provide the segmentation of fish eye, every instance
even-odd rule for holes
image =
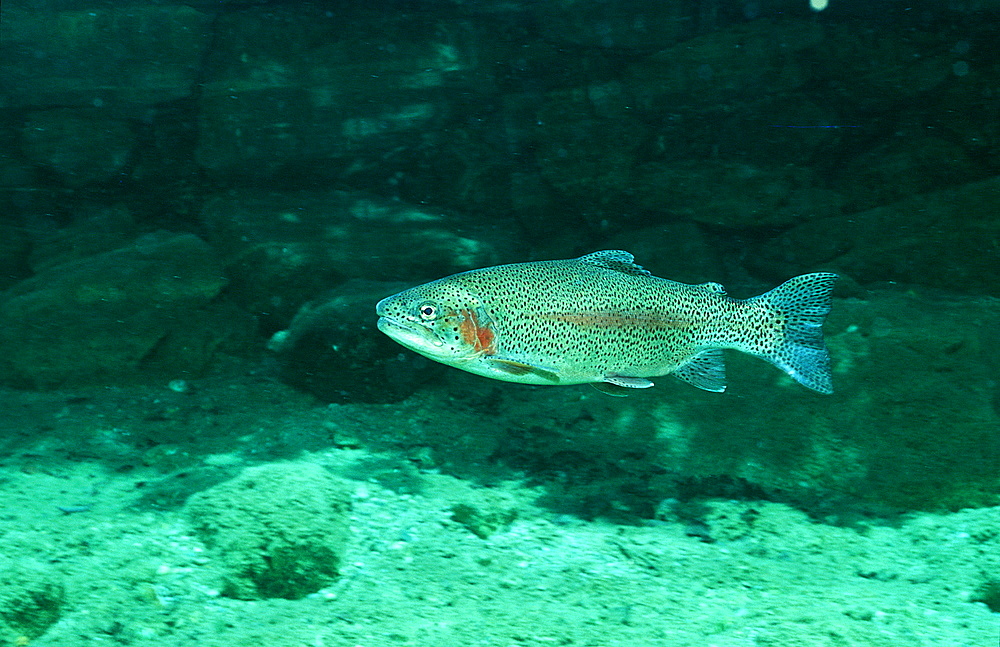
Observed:
[[[423,320],[431,320],[435,318],[437,313],[437,308],[434,304],[430,303],[422,303],[417,309],[420,315]]]

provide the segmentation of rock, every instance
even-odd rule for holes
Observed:
[[[624,232],[611,238],[606,246],[610,249],[621,249],[632,253],[638,263],[660,277],[684,283],[696,284],[710,281],[719,282],[726,278],[720,275],[720,269],[723,265],[721,251],[713,240],[707,236],[699,225],[686,221],[666,221],[660,225]]]
[[[160,232],[146,235],[121,248],[47,267],[31,278],[21,281],[0,295],[0,349],[0,382],[8,385],[50,388],[65,384],[110,380],[134,379],[141,372],[144,362],[154,358],[179,370],[183,369],[156,352],[169,336],[184,332],[226,284],[220,265],[209,247],[194,235]],[[209,353],[228,330],[215,320],[216,328],[207,331],[216,342],[199,345],[200,353]],[[203,366],[207,357],[199,356],[196,368]]]
[[[112,106],[117,114],[139,114],[153,104],[175,100],[191,95],[210,35],[209,30],[212,15],[181,4],[151,5],[144,3],[93,4],[87,8],[52,11],[46,8],[4,6],[3,37],[0,41],[0,84],[5,88],[4,107],[52,105],[98,108]]]
[[[877,114],[879,110],[891,110],[937,88],[953,75],[953,64],[961,58],[958,54],[941,50],[941,35],[915,29],[896,30],[888,29],[858,29],[855,25],[841,24],[824,25],[825,37],[813,53],[817,73],[838,88],[840,100],[862,106],[871,114]]]
[[[137,143],[137,138],[129,123],[98,111],[58,108],[30,113],[22,131],[23,149],[26,157],[35,163],[52,171],[67,185],[74,188],[97,182],[106,182],[117,178],[125,167]]]
[[[686,41],[662,51],[629,67],[626,79],[627,88],[642,112],[661,113],[664,106],[703,105],[738,102],[744,103],[770,95],[785,93],[801,88],[812,78],[808,51],[824,41],[823,26],[812,20],[757,20],[749,23],[735,25]]]
[[[913,195],[893,204],[858,213],[806,222],[769,241],[746,257],[745,263],[753,271],[772,280],[782,280],[804,268],[838,270],[863,284],[886,281],[895,281],[969,293],[1000,295],[1000,285],[996,280],[999,267],[994,243],[1000,233],[1000,219],[996,207],[1000,202],[1000,177],[929,193]]]
[[[457,503],[452,506],[452,519],[465,527],[479,538],[484,539],[499,531],[506,530],[517,517],[517,510],[509,496],[505,496],[500,493],[485,490],[476,500]]]
[[[968,74],[953,83],[945,85],[936,96],[937,101],[948,109],[935,113],[934,117],[951,140],[959,142],[973,159],[977,160],[984,169],[1000,169],[1000,104],[990,100],[995,74],[991,65],[973,65]],[[917,103],[912,108],[915,113],[907,121],[926,124],[928,120],[925,112],[919,110],[921,104]],[[963,61],[956,61],[955,66],[959,65]]]
[[[32,272],[36,274],[54,266],[124,247],[137,236],[137,228],[131,213],[124,204],[78,203],[74,209],[74,219],[72,223],[60,228],[41,229],[29,232],[32,242],[29,262]]]
[[[359,402],[374,403],[398,402],[409,396],[425,383],[441,373],[444,367],[416,354],[405,351],[396,343],[377,330],[375,306],[379,299],[406,288],[408,284],[394,284],[357,280],[350,280],[315,302],[304,304],[288,329],[275,334],[269,347],[276,353],[282,381],[328,402],[345,403]]]
[[[519,516],[519,502],[513,494],[502,487],[476,487],[466,481],[442,474],[426,473],[420,476],[422,493],[429,498],[438,498],[449,502],[453,520],[481,539],[485,539],[498,532],[505,531]]]
[[[235,478],[192,496],[185,505],[185,511],[199,536],[210,548],[222,570],[225,582],[224,595],[242,599],[275,598],[300,599],[331,584],[338,575],[348,535],[350,493],[345,483],[334,477],[317,465],[309,463],[280,463],[248,468]]]
[[[63,578],[49,566],[26,559],[12,560],[5,557],[0,559],[0,645],[25,645],[44,634],[47,629],[59,620],[65,600]]]
[[[783,226],[798,222],[840,214],[841,197],[833,191],[823,188],[809,168],[788,166],[780,167],[761,167],[743,163],[702,160],[661,164],[645,164],[637,170],[638,178],[633,192],[637,203],[649,210],[666,211],[676,218],[683,218],[709,225],[734,229]]]
[[[652,164],[690,163],[694,161],[736,164],[777,169],[787,166],[799,169],[812,168],[818,177],[827,171],[824,163],[831,163],[842,154],[840,147],[852,143],[850,137],[861,133],[855,120],[843,116],[844,108],[829,101],[818,100],[808,93],[797,92],[766,96],[734,106],[733,102],[710,105],[676,105],[666,114],[649,114],[648,118],[657,120],[656,136],[649,150]]]
[[[849,207],[854,211],[888,205],[926,191],[927,187],[943,188],[986,177],[989,172],[971,159],[965,148],[945,138],[928,136],[912,131],[898,133],[892,139],[852,158],[838,174],[837,182],[845,195],[849,196]]]
[[[568,46],[591,48],[658,50],[675,43],[691,31],[691,17],[684,3],[663,2],[658,0],[622,0],[615,2],[595,2],[588,0],[567,0],[537,6],[534,18],[545,41]]]
[[[292,192],[235,191],[209,199],[204,207],[204,219],[209,241],[224,254],[233,284],[229,292],[237,302],[252,313],[265,316],[271,330],[286,328],[300,306],[349,278],[373,280],[435,279],[455,272],[495,264],[499,259],[498,247],[490,241],[473,237],[477,229],[458,225],[460,220],[446,214],[397,201],[344,191]]]
[[[647,129],[631,111],[629,98],[620,83],[613,82],[550,92],[538,112],[537,123],[541,126],[536,134],[538,139],[536,154],[542,177],[587,217],[599,220],[606,216],[606,210],[615,210],[616,217],[622,217],[622,202],[626,201],[636,181],[632,171],[636,161],[636,151],[647,135]]]
[[[30,273],[29,269],[30,241],[26,232],[22,229],[16,227],[0,226],[0,293],[10,286],[27,277]]]
[[[279,6],[252,7],[223,15],[216,25],[216,43],[207,61],[200,105],[200,141],[196,156],[202,166],[215,172],[269,175],[286,168],[298,175],[326,168],[338,173],[349,167],[386,165],[386,158],[403,147],[418,147],[426,133],[439,129],[452,117],[458,96],[463,103],[472,100],[488,77],[476,69],[477,57],[472,33],[464,20],[415,19],[411,14],[400,20],[380,12],[353,11],[348,15],[307,5],[290,7]]]
[[[722,542],[727,543],[767,533],[782,534],[788,527],[809,528],[809,516],[803,511],[784,504],[768,501],[716,500],[700,500],[692,502],[680,502],[668,499],[661,503],[657,510],[657,518],[665,521],[680,522],[686,525],[685,535],[698,537],[707,543]]]

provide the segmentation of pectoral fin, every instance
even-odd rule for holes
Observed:
[[[513,360],[491,357],[486,362],[493,368],[514,375],[520,375],[533,374],[541,377],[554,383],[558,383],[560,380],[557,374],[552,370]]]

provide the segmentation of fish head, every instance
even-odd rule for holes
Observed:
[[[403,346],[436,361],[451,365],[459,364],[492,353],[494,337],[489,320],[478,298],[462,285],[443,279],[406,290],[381,300],[377,305],[378,329]]]

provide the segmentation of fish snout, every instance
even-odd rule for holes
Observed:
[[[383,317],[387,315],[388,309],[388,305],[395,296],[389,296],[379,301],[376,305],[376,313],[379,317]]]

